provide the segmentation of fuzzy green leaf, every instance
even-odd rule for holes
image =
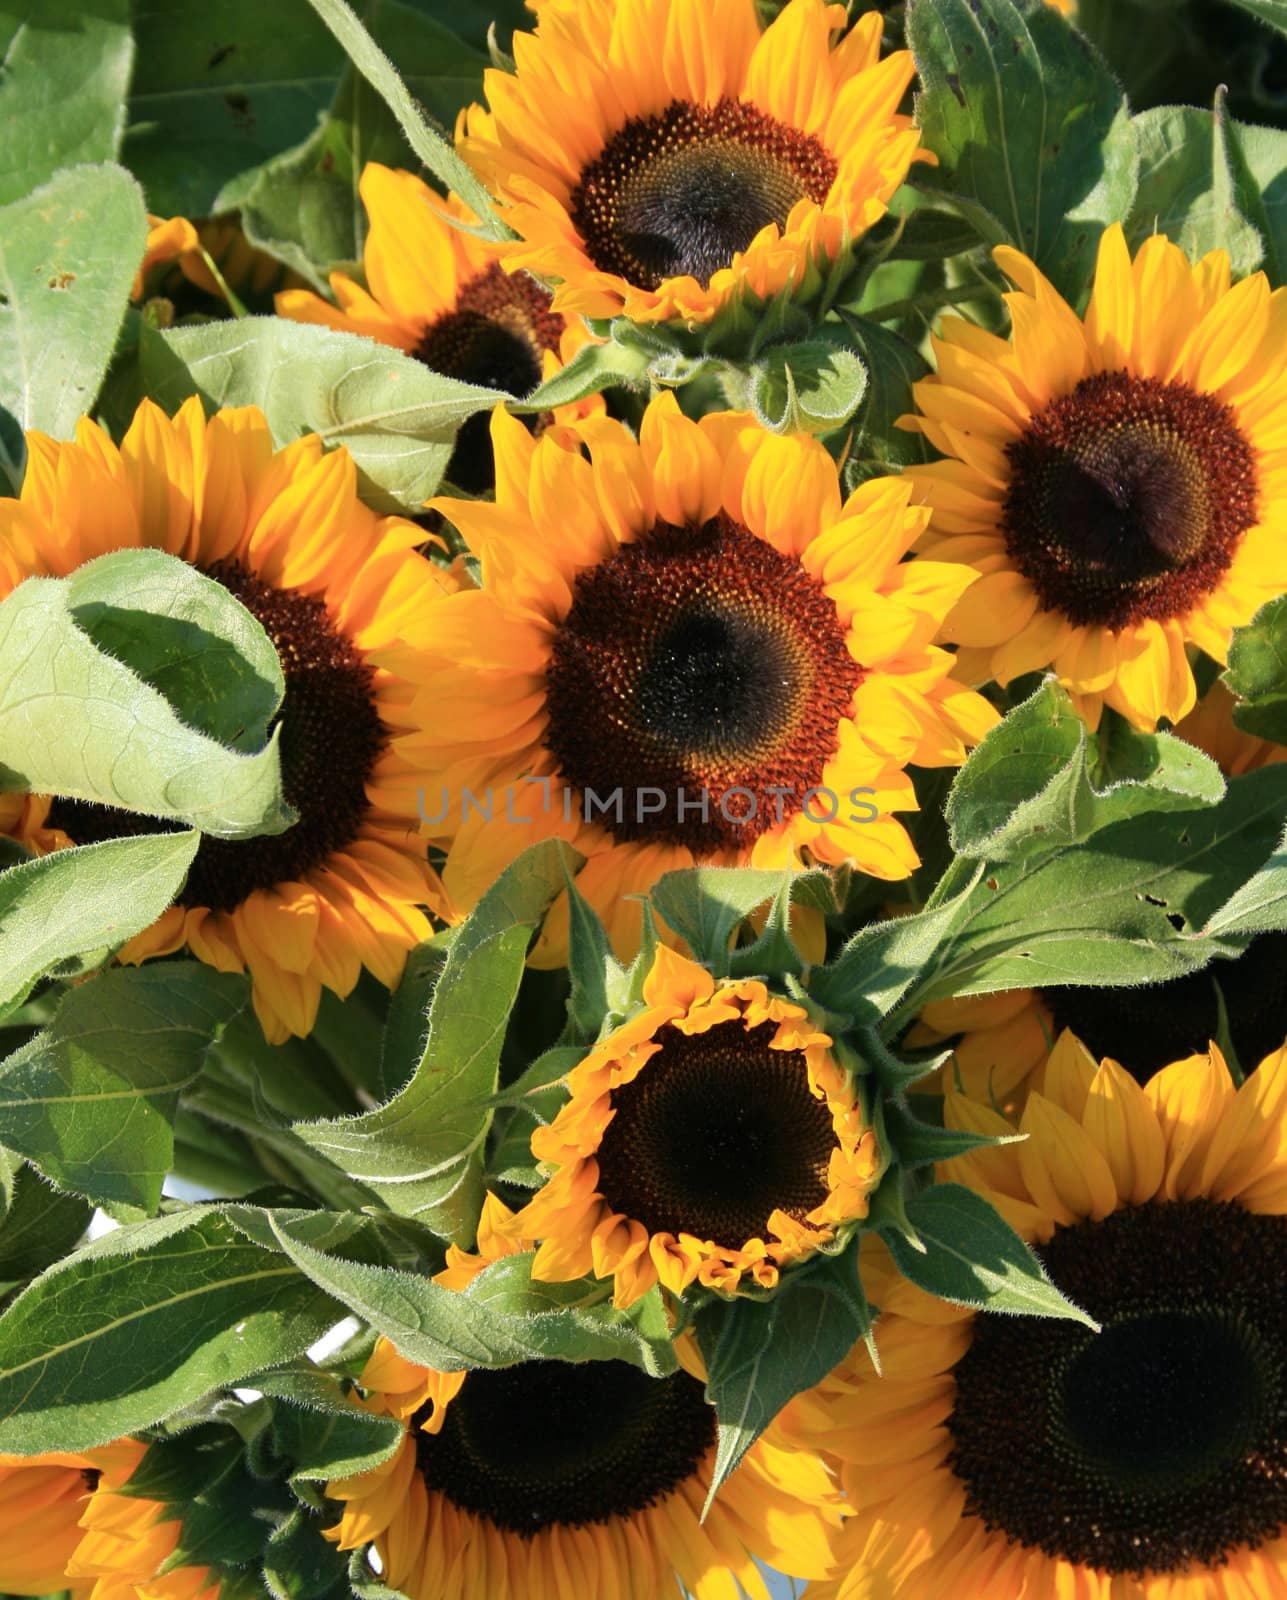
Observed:
[[[170,411],[195,392],[212,408],[256,404],[264,413],[278,445],[285,445],[306,432],[316,432],[327,445],[345,445],[354,459],[364,492],[379,509],[419,512],[440,484],[460,424],[479,410],[490,410],[503,396],[493,389],[463,383],[435,372],[401,352],[356,335],[273,317],[249,317],[236,321],[157,331],[144,326],[140,339],[140,367],[148,393]]]
[[[1108,718],[1096,746],[1065,690],[1049,681],[992,728],[961,769],[945,806],[952,846],[961,855],[998,861],[1085,839],[1104,826],[1132,815],[1191,809],[1197,804],[1215,804],[1226,788],[1216,763],[1195,747],[1166,733],[1144,735]]]
[[[201,838],[197,832],[119,839],[35,858],[0,872],[0,1015],[22,1001],[41,977],[58,970],[72,975],[150,925],[170,904],[182,885]]]
[[[1092,1319],[1068,1301],[1050,1281],[1037,1257],[987,1201],[959,1184],[939,1184],[906,1200],[906,1218],[923,1249],[917,1249],[909,1236],[895,1227],[882,1228],[882,1235],[900,1271],[918,1286],[939,1298],[978,1309],[1070,1319],[1097,1328]]]
[[[501,876],[456,935],[431,999],[423,1048],[407,1086],[385,1105],[358,1117],[296,1124],[294,1131],[309,1147],[379,1195],[392,1209],[449,1235],[469,1231],[481,1203],[482,1148],[491,1119],[501,1047],[533,931],[564,882],[567,866],[580,860],[560,841],[547,841],[525,852]]]
[[[59,1193],[50,1187],[29,1164],[21,1163],[14,1177],[12,1189],[0,1226],[0,1283],[23,1282],[33,1277],[72,1249],[82,1237],[90,1221],[93,1208],[79,1196]]]
[[[771,347],[762,353],[751,370],[748,393],[751,408],[762,425],[777,432],[831,433],[853,417],[863,399],[868,382],[866,368],[856,351],[823,339]]]
[[[917,184],[951,196],[953,205],[990,243],[1009,242],[1029,255],[1062,292],[1075,298],[1088,280],[1102,226],[1127,215],[1135,192],[1137,157],[1134,133],[1122,92],[1087,40],[1040,0],[908,0],[906,31],[924,86],[916,102],[923,142],[939,159],[937,170],[916,169]]]
[[[1223,680],[1239,699],[1233,713],[1235,723],[1249,734],[1287,745],[1287,598],[1286,594],[1266,604],[1246,626],[1235,630],[1229,656],[1229,668]]]
[[[0,486],[6,474],[16,490],[25,458],[23,431],[38,429],[63,440],[71,437],[78,419],[91,409],[111,356],[146,239],[146,219],[140,186],[120,167],[105,165],[64,168],[33,193],[0,208]],[[8,80],[7,71],[0,85],[0,119]],[[74,107],[62,106],[60,115],[75,115]]]
[[[0,81],[0,205],[17,199],[67,166],[112,160],[116,156],[124,126],[124,104],[133,58],[128,0],[79,0],[73,9],[62,0],[14,0],[0,7],[0,57],[5,65]]]
[[[753,911],[773,900],[783,886],[784,878],[790,880],[793,895],[817,874],[766,869],[733,869],[697,867],[664,873],[649,895],[655,911],[687,942],[695,957],[718,977],[727,974],[729,966],[729,946],[736,929]]]
[[[342,1317],[343,1311],[290,1263],[244,1238],[212,1207],[198,1206],[158,1219],[130,1225],[100,1237],[37,1278],[0,1316],[0,1450],[24,1454],[88,1449],[167,1417],[217,1387],[236,1384],[250,1372],[296,1357]]]
[[[103,1204],[117,1203],[155,1211],[173,1154],[172,1124],[180,1092],[197,1078],[214,1035],[246,1002],[245,980],[193,961],[109,971],[67,994],[51,1027],[0,1062],[0,1142],[25,1156],[55,1183]]]
[[[64,579],[28,579],[0,604],[0,787],[72,796],[193,825],[220,837],[235,838],[282,831],[295,817],[281,796],[278,733],[256,754],[240,754],[192,727],[165,698],[108,651],[99,649],[77,617],[82,600],[88,605],[87,626],[106,627],[101,604],[118,590],[129,601],[138,601],[135,578],[141,568],[153,579],[157,562],[167,563],[180,586],[200,593],[182,631],[191,641],[195,663],[177,662],[173,681],[192,693],[201,651],[208,642],[211,661],[220,662],[223,645],[240,629],[242,608],[222,586],[191,571],[178,559],[152,551],[125,550],[98,558]],[[164,619],[157,628],[171,637]]]
[[[871,1329],[871,1316],[858,1274],[855,1248],[834,1256],[822,1256],[784,1276],[774,1296],[762,1301],[741,1298],[710,1305],[696,1315],[696,1333],[708,1373],[706,1393],[718,1414],[718,1445],[706,1508],[745,1454],[789,1399],[823,1379]]]

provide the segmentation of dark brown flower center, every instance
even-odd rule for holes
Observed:
[[[632,118],[609,139],[599,156],[585,168],[570,200],[569,213],[595,266],[642,288],[655,289],[666,279],[691,274],[703,287],[770,222],[784,228],[792,206],[805,197],[822,204],[837,174],[837,161],[814,136],[783,124],[746,103],[725,97],[709,108],[677,100],[656,116]]]
[[[461,287],[454,309],[440,315],[427,327],[413,354],[428,367],[460,381],[520,397],[528,395],[541,382],[543,351],[557,351],[565,326],[563,318],[550,310],[551,294],[527,273],[506,274],[499,263],[493,263]],[[447,480],[471,495],[490,494],[495,480],[487,411],[469,417],[459,430],[446,472]],[[538,426],[537,416],[519,418],[531,430]]]
[[[371,671],[350,640],[338,632],[321,599],[295,591],[275,589],[236,562],[218,562],[206,570],[256,616],[280,654],[286,690],[279,714],[284,798],[299,811],[299,820],[282,834],[235,841],[203,837],[179,903],[230,912],[256,890],[299,879],[356,839],[368,811],[366,783],[386,745],[388,736],[375,707]],[[79,845],[156,831],[166,826],[153,818],[59,797],[50,808],[48,825],[62,829]]]
[[[966,1490],[966,1510],[1021,1544],[1108,1574],[1170,1573],[1222,1566],[1235,1552],[1257,1547],[1287,1527],[1287,1218],[1254,1214],[1234,1204],[1202,1199],[1119,1210],[1103,1220],[1059,1228],[1041,1253],[1053,1282],[1105,1325],[1098,1336],[1066,1321],[981,1315],[975,1319],[971,1345],[955,1368],[955,1404],[947,1424],[954,1445],[948,1462]]]
[[[1237,960],[1217,960],[1207,967],[1164,983],[1139,988],[1049,987],[1039,991],[1051,1009],[1056,1029],[1071,1028],[1098,1060],[1107,1055],[1120,1062],[1141,1084],[1167,1064],[1207,1050],[1209,1042],[1218,1038],[1220,994],[1224,999],[1230,1038],[1243,1071],[1250,1071],[1287,1040],[1287,933],[1267,933],[1255,938]]]
[[[631,1516],[669,1495],[701,1468],[715,1440],[716,1419],[699,1382],[683,1372],[657,1380],[624,1363],[533,1361],[502,1369],[472,1371],[447,1409],[441,1432],[429,1435],[418,1428],[426,1413],[418,1413],[412,1424],[419,1470],[427,1487],[505,1531],[526,1539],[552,1526],[579,1527]]]
[[[1058,611],[1075,624],[1118,628],[1147,619],[1166,620],[1183,614],[1216,588],[1230,564],[1240,539],[1256,518],[1256,476],[1253,454],[1227,404],[1182,384],[1110,371],[1081,381],[1070,394],[1050,402],[1007,448],[1012,474],[1001,521],[1010,557],[1034,587],[1045,609]]]
[[[769,1048],[778,1026],[770,1021],[748,1029],[739,1022],[726,1022],[692,1036],[667,1024],[656,1037],[661,1047],[634,1079],[611,1092],[613,1115],[597,1150],[599,1189],[612,1209],[642,1223],[650,1233],[686,1234],[738,1250],[751,1238],[765,1238],[770,1214],[779,1209],[799,1221],[826,1199],[829,1160],[837,1145],[828,1105],[811,1093],[804,1053]]]
[[[704,854],[726,847],[740,849],[800,808],[838,748],[838,722],[848,715],[863,671],[850,655],[834,605],[800,564],[721,516],[699,528],[663,525],[577,578],[572,606],[554,640],[546,677],[549,720],[545,741],[566,780],[581,791],[583,816],[603,823],[618,840],[665,840]],[[811,802],[814,816],[836,815],[829,797]]]

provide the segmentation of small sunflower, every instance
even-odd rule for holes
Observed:
[[[181,1506],[152,1500],[131,1491],[128,1483],[146,1456],[146,1445],[128,1438],[109,1448],[115,1455],[104,1466],[95,1488],[84,1505],[79,1541],[65,1571],[75,1594],[87,1600],[220,1600],[221,1582],[219,1575],[207,1566],[169,1566],[179,1542]]]
[[[66,1589],[67,1567],[82,1537],[80,1520],[105,1468],[123,1461],[133,1465],[135,1453],[132,1441],[123,1441],[80,1454],[53,1453],[27,1457],[0,1455],[0,1593],[11,1595],[45,1595]]]
[[[1229,1040],[1244,1069],[1287,1042],[1287,933],[1260,933],[1236,959],[1218,959],[1203,968],[1163,982],[1139,986],[1050,986],[952,999],[925,1006],[906,1042],[912,1047],[940,1046],[952,1038],[953,1058],[936,1074],[940,1085],[957,1084],[970,1099],[1007,1106],[1019,1103],[1030,1089],[1040,1089],[1053,1040],[1065,1029],[1071,1029],[1097,1057],[1112,1054],[1141,1085],[1169,1062],[1199,1052],[1220,1035],[1220,994],[1224,1003]]]
[[[854,1084],[803,1007],[770,994],[758,980],[716,985],[705,969],[661,946],[644,986],[645,1009],[602,1040],[568,1076],[569,1099],[551,1124],[532,1133],[532,1154],[555,1171],[508,1227],[541,1243],[532,1266],[533,1279],[564,1282],[589,1274],[614,1279],[614,1303],[626,1308],[658,1283],[678,1296],[694,1284],[731,1295],[745,1282],[764,1290],[776,1287],[781,1271],[834,1240],[838,1231],[864,1217],[883,1166],[876,1135],[866,1123]]]
[[[970,561],[982,575],[947,618],[944,637],[963,646],[962,675],[1001,682],[1051,666],[1093,727],[1106,703],[1144,730],[1186,716],[1196,702],[1188,645],[1225,662],[1233,630],[1287,585],[1287,289],[1271,293],[1263,272],[1230,287],[1229,258],[1215,250],[1195,266],[1163,235],[1148,238],[1131,261],[1121,226],[1102,235],[1093,294],[1083,322],[1024,255],[1003,246],[993,254],[1021,291],[1007,296],[1014,331],[1006,342],[961,319],[946,319],[936,345],[938,373],[914,386],[918,415],[902,419],[949,459],[909,471],[935,514],[924,548],[938,559]]]
[[[702,1600],[739,1594],[771,1600],[756,1560],[803,1578],[821,1577],[831,1569],[831,1545],[839,1524],[839,1496],[817,1456],[790,1448],[771,1431],[755,1443],[701,1522],[715,1454],[716,1415],[705,1399],[699,1359],[685,1340],[679,1347],[689,1369],[658,1380],[623,1362],[530,1361],[497,1370],[440,1373],[411,1364],[381,1338],[360,1379],[366,1408],[401,1418],[408,1428],[402,1446],[388,1462],[358,1477],[329,1483],[326,1493],[344,1506],[340,1522],[325,1535],[346,1550],[373,1544],[385,1582],[414,1600],[580,1600],[601,1595],[627,1600],[670,1600],[681,1588]],[[490,1260],[523,1246],[508,1236],[511,1214],[492,1196],[484,1215],[475,1258],[456,1251],[436,1281],[461,1290]]]
[[[483,77],[491,111],[471,107],[461,150],[502,198],[504,218],[521,237],[504,260],[556,284],[554,309],[599,317],[705,322],[739,290],[765,298],[789,287],[808,290],[824,265],[884,215],[888,201],[919,154],[916,128],[896,111],[915,71],[909,52],[879,58],[883,17],[870,11],[835,45],[832,36],[846,24],[846,8],[816,0],[791,0],[763,32],[752,0],[584,0],[541,6],[536,33],[515,35],[516,74],[490,70]]]
[[[1103,1324],[1099,1334],[1065,1320],[972,1313],[933,1300],[904,1282],[871,1283],[885,1309],[875,1329],[885,1376],[852,1358],[783,1419],[793,1439],[815,1438],[836,1458],[854,1515],[838,1542],[843,1575],[809,1591],[820,1600],[1063,1597],[1094,1600],[1255,1600],[1287,1592],[1287,1053],[1269,1056],[1237,1091],[1217,1050],[1171,1064],[1141,1087],[1110,1058],[1099,1066],[1069,1033],[1056,1046],[1043,1093],[1030,1096],[1018,1126],[1029,1139],[946,1163],[940,1174],[986,1195],[1036,1246],[1055,1285]],[[947,1123],[993,1134],[1014,1133],[1006,1118],[951,1093],[946,1101]]]
[[[524,271],[507,275],[500,265],[500,247],[458,227],[452,221],[474,222],[473,215],[453,196],[445,202],[416,175],[371,162],[364,167],[358,186],[370,223],[362,260],[368,289],[338,271],[329,278],[337,306],[305,289],[287,289],[276,296],[276,310],[281,317],[360,334],[409,353],[434,370],[467,383],[525,396],[556,371],[590,336],[581,319],[567,321],[551,309],[551,293]],[[469,494],[489,494],[495,481],[485,412],[469,418],[460,430],[445,476]],[[558,408],[552,419],[564,422],[604,407],[599,396],[589,401]],[[543,419],[525,417],[524,426],[538,429]]]
[[[315,435],[276,453],[264,418],[252,408],[221,413],[207,422],[195,397],[171,420],[145,400],[118,449],[95,423],[82,420],[74,444],[29,434],[29,464],[20,500],[0,499],[0,598],[28,575],[63,576],[108,551],[147,545],[179,556],[224,585],[262,623],[283,659],[286,688],[281,717],[284,792],[300,818],[286,833],[238,842],[204,838],[177,903],[119,953],[130,962],[186,947],[217,969],[251,973],[255,1009],[270,1040],[311,1030],[323,985],[344,996],[365,966],[386,985],[397,982],[408,950],[431,931],[422,906],[436,902],[438,888],[418,840],[416,814],[398,809],[407,792],[406,737],[419,729],[407,705],[420,686],[429,602],[450,584],[446,576],[412,550],[424,533],[405,519],[376,517],[357,497],[354,465],[343,449],[326,455]],[[2,816],[12,836],[37,853],[157,829],[156,821],[75,800],[9,795]]]
[[[243,300],[260,301],[279,290],[303,286],[304,280],[269,254],[250,245],[235,214],[193,222],[181,216],[166,219],[150,215],[145,253],[130,296],[136,303],[159,296],[171,302],[171,315],[212,312],[228,315],[227,289]],[[212,261],[219,276],[210,269]]]
[[[975,576],[969,567],[902,558],[927,519],[904,479],[872,479],[842,503],[836,465],[816,439],[771,435],[742,414],[686,419],[669,392],[648,405],[637,443],[618,422],[598,417],[533,438],[499,407],[491,423],[498,470],[496,503],[435,499],[482,560],[484,589],[444,600],[432,625],[442,649],[424,718],[435,734],[423,751],[422,815],[453,842],[444,877],[455,905],[467,911],[523,846],[557,834],[588,857],[577,887],[605,919],[618,951],[627,959],[638,946],[640,910],[622,896],[649,888],[664,871],[701,862],[779,867],[810,856],[893,880],[908,876],[919,860],[895,812],[917,806],[907,765],[955,765],[996,720],[989,703],[951,678],[954,657],[930,644],[946,611]],[[535,959],[558,966],[566,946],[566,899],[548,920]]]

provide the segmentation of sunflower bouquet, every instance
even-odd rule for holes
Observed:
[[[1287,1600],[1287,0],[280,0],[29,0],[0,20],[0,1600],[740,1600],[1245,1600]]]

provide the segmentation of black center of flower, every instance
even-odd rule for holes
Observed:
[[[431,369],[462,381],[519,397],[527,396],[541,381],[543,351],[557,351],[565,326],[563,318],[550,310],[551,294],[526,273],[506,274],[499,263],[493,263],[461,287],[454,310],[443,313],[428,325],[413,354]],[[489,431],[489,413],[482,411],[468,418],[459,430],[445,477],[468,494],[489,494],[495,483]],[[540,419],[532,415],[519,418],[530,429],[536,429]]]
[[[838,747],[838,725],[849,713],[863,671],[851,656],[834,605],[799,564],[721,516],[699,528],[663,525],[577,578],[571,609],[555,636],[546,677],[549,720],[545,741],[566,780],[583,793],[583,812],[621,840],[651,839],[685,845],[698,854],[746,848],[762,833],[798,810]],[[829,799],[815,798],[809,808],[814,816],[835,815]]]
[[[770,222],[784,228],[793,205],[806,198],[822,204],[836,176],[837,162],[814,136],[784,125],[750,105],[724,97],[710,108],[679,100],[654,116],[632,118],[609,139],[599,156],[584,169],[570,199],[569,213],[595,266],[642,288],[655,289],[666,279],[691,274],[703,287]]]
[[[969,1348],[956,1366],[949,1464],[966,1491],[966,1510],[1021,1544],[1106,1573],[1139,1575],[1218,1567],[1237,1551],[1255,1548],[1287,1528],[1287,1218],[1254,1214],[1234,1204],[1201,1199],[1119,1210],[1101,1221],[1059,1228],[1041,1254],[1053,1282],[1104,1325],[1099,1336],[1066,1321],[978,1315]]]
[[[1117,628],[1146,619],[1165,620],[1181,614],[1216,587],[1229,566],[1241,537],[1256,519],[1256,476],[1252,452],[1227,404],[1182,384],[1110,371],[1081,381],[1071,393],[1047,404],[1006,449],[1013,474],[1000,521],[1010,557],[1033,585],[1045,609],[1059,611],[1073,623]]]
[[[356,839],[368,811],[366,783],[386,745],[387,735],[374,703],[371,670],[348,639],[337,631],[321,599],[296,591],[275,589],[234,561],[219,562],[206,569],[257,618],[280,654],[286,690],[280,712],[283,795],[299,813],[299,820],[282,834],[235,841],[203,837],[179,901],[181,905],[231,911],[256,890],[299,879]],[[48,822],[81,844],[160,831],[166,826],[153,818],[59,797],[51,806]]]
[[[412,1420],[418,1466],[427,1487],[505,1531],[528,1538],[551,1526],[578,1527],[631,1516],[673,1492],[701,1468],[715,1440],[716,1415],[705,1400],[701,1383],[682,1372],[658,1380],[623,1362],[533,1361],[502,1369],[471,1371],[448,1408],[439,1434],[418,1431],[424,1412]]]
[[[1242,1069],[1249,1071],[1287,1040],[1287,933],[1267,933],[1255,938],[1237,960],[1218,960],[1200,970],[1160,984],[1141,987],[1045,987],[1039,992],[1051,1009],[1056,1030],[1071,1028],[1097,1059],[1111,1055],[1142,1084],[1164,1065],[1207,1050],[1209,1042],[1217,1038],[1219,1019],[1217,984],[1224,1000],[1230,1037]]]
[[[657,1035],[661,1047],[633,1080],[611,1091],[613,1115],[598,1148],[599,1188],[610,1208],[642,1223],[650,1233],[687,1234],[738,1250],[751,1238],[765,1238],[769,1216],[779,1209],[799,1221],[826,1199],[828,1164],[837,1142],[827,1103],[811,1094],[804,1053],[768,1047],[778,1028],[770,1021],[748,1029],[739,1022],[725,1022],[692,1036],[667,1025]]]

